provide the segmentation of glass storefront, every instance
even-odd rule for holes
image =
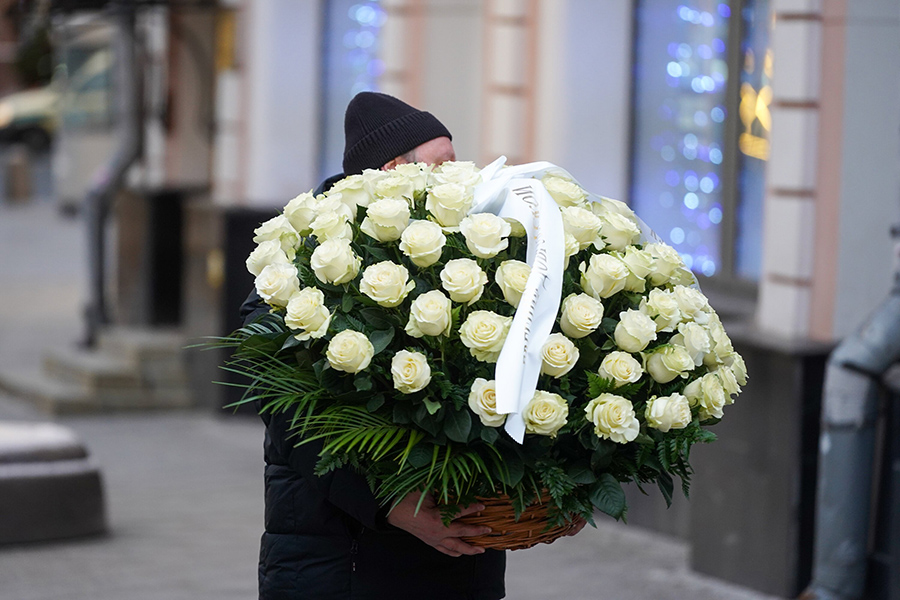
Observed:
[[[768,103],[772,100],[766,68],[771,68],[771,56],[768,50],[768,1],[761,0],[725,3],[714,0],[698,0],[678,4],[665,0],[642,0],[638,3],[635,55],[635,85],[631,199],[634,209],[664,240],[678,250],[691,270],[706,277],[721,276],[758,279],[761,229],[761,211],[768,143]],[[735,60],[729,35],[741,30],[743,63],[741,106],[729,106],[729,67]],[[738,148],[732,147],[728,130],[752,115],[752,120],[740,133],[740,156],[734,161]],[[736,179],[728,179],[726,168],[729,158],[739,171]],[[733,19],[743,19],[742,27],[736,28]]]
[[[345,108],[354,95],[362,91],[377,91],[377,78],[384,72],[384,63],[378,58],[379,44],[379,33],[387,17],[386,13],[377,1],[360,2],[356,0],[332,0],[325,4],[324,46],[322,80],[322,125],[323,157],[319,175],[321,179],[341,172],[344,141],[343,121]]]

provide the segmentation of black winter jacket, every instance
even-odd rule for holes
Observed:
[[[259,600],[407,600],[496,600],[504,597],[505,552],[490,550],[478,556],[448,557],[404,531],[389,525],[385,519],[386,510],[378,503],[363,476],[349,469],[338,469],[322,477],[313,475],[321,442],[298,446],[289,429],[289,419],[283,414],[261,413],[266,429],[264,448],[265,468],[265,530],[261,542],[259,569]],[[240,308],[243,322],[248,323],[269,310],[254,291]],[[316,193],[336,181],[338,177],[327,180]]]

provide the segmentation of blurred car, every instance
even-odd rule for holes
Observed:
[[[107,127],[111,121],[109,98],[112,61],[111,53],[106,49],[90,51],[86,58],[72,74],[66,77],[64,67],[58,69],[53,81],[45,87],[17,92],[0,98],[0,142],[22,142],[35,151],[43,151],[49,148],[62,118],[69,127]]]
[[[22,142],[34,151],[43,151],[49,148],[58,125],[60,100],[59,85],[55,81],[45,87],[13,93],[0,99],[0,142]]]

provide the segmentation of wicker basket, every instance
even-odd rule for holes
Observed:
[[[578,525],[574,522],[548,528],[548,510],[552,500],[545,489],[542,496],[526,508],[517,522],[513,507],[508,496],[503,496],[496,498],[478,498],[478,502],[486,506],[483,511],[458,518],[454,522],[467,524],[487,526],[492,529],[492,533],[481,536],[460,538],[468,544],[488,549],[513,550],[529,548],[539,543],[550,543],[574,530]]]

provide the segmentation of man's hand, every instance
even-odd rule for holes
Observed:
[[[484,549],[467,544],[458,538],[483,535],[491,532],[490,527],[453,523],[445,527],[433,497],[429,494],[425,497],[416,515],[416,509],[420,496],[420,492],[413,492],[402,499],[387,516],[388,523],[406,531],[443,553],[453,557],[464,555],[474,555],[483,553]],[[474,504],[460,510],[455,519],[484,510],[484,505]]]

